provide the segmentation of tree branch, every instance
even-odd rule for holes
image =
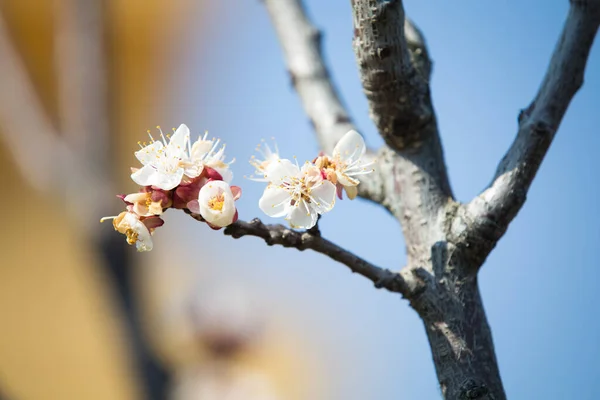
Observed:
[[[406,19],[401,1],[378,2],[370,0],[352,0],[354,22],[354,48],[360,72],[363,87],[369,103],[371,117],[389,148],[381,149],[379,163],[385,194],[386,206],[402,224],[410,264],[414,267],[428,263],[422,256],[429,253],[429,246],[440,238],[439,214],[452,200],[452,193],[448,179],[436,120],[430,96],[429,83],[431,64],[423,37],[418,29]]]
[[[400,273],[396,273],[376,266],[331,242],[317,234],[308,231],[300,232],[292,230],[280,224],[266,225],[256,218],[249,222],[237,221],[224,229],[224,234],[237,239],[244,236],[254,236],[262,238],[268,246],[279,245],[286,247],[292,247],[302,251],[309,249],[324,255],[347,266],[352,272],[363,276],[372,281],[377,288],[384,288],[392,292],[397,292],[408,298],[417,289],[418,281],[412,277],[407,277]]]
[[[265,0],[264,4],[269,14],[283,51],[291,81],[299,96],[305,111],[314,127],[319,141],[323,150],[330,153],[339,139],[350,130],[356,129],[351,120],[332,82],[330,74],[323,59],[322,48],[322,33],[312,25],[307,16],[301,0]]]
[[[377,288],[384,288],[392,292],[401,293],[405,298],[410,298],[421,289],[421,282],[413,276],[402,272],[397,273],[376,266],[322,237],[319,230],[312,229],[305,231],[295,231],[280,224],[264,224],[259,218],[255,218],[249,222],[238,220],[224,229],[224,234],[236,239],[246,236],[254,236],[263,239],[268,246],[279,245],[290,248],[295,248],[301,251],[311,249],[345,265],[353,272],[363,276],[372,281]],[[185,211],[196,220],[204,222],[200,215]]]
[[[422,37],[412,24],[405,25],[405,14],[401,0],[394,0],[385,2],[368,0],[353,0],[354,32],[354,39],[353,43],[359,68],[364,91],[369,101],[371,116],[385,141],[392,149],[400,151],[418,147],[427,139],[426,135],[437,134],[437,130],[425,129],[430,125],[435,125],[435,116],[431,102],[428,80],[431,65],[421,64],[418,68],[414,65],[409,48],[409,43],[422,42]],[[408,28],[408,35],[403,31]]]
[[[519,116],[519,129],[515,140],[499,165],[492,183],[485,191],[466,205],[464,226],[458,223],[456,233],[461,231],[470,238],[485,241],[482,251],[482,256],[486,256],[506,230],[525,202],[527,193],[545,155],[558,129],[570,102],[583,83],[586,62],[600,23],[600,0],[572,0],[568,16],[542,83],[534,100]]]

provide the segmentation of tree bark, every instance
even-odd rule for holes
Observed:
[[[498,400],[506,399],[495,355],[491,331],[486,317],[478,286],[476,273],[459,278],[454,274],[445,274],[441,277],[435,276],[430,280],[426,290],[412,301],[411,305],[422,318],[432,353],[438,380],[444,399],[461,400],[465,399]],[[447,260],[445,265],[441,265],[440,269],[448,270],[453,268]]]

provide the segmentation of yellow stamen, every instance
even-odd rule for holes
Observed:
[[[208,202],[208,206],[213,210],[218,211],[222,211],[224,204],[225,199],[224,198],[223,194],[219,194],[219,195],[212,197]]]
[[[138,233],[132,229],[130,228],[131,229],[127,229],[125,233],[127,242],[128,244],[132,245],[136,243],[138,239]]]

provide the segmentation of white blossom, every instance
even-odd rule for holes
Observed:
[[[329,211],[333,208],[335,201],[336,188],[334,184],[324,179],[319,168],[308,162],[300,168],[289,160],[285,159],[281,159],[270,164],[265,171],[265,178],[270,182],[259,201],[259,206],[263,212],[272,217],[285,217],[293,228],[311,228],[316,224],[318,215]]]
[[[331,158],[325,156],[317,159],[317,165],[325,170],[327,178],[334,183],[342,186],[351,200],[357,196],[357,187],[360,182],[356,177],[373,172],[373,168],[370,168],[376,161],[365,161],[363,157],[366,152],[366,146],[363,138],[358,132],[351,130],[342,137],[333,149],[333,154]]]
[[[164,190],[170,190],[179,185],[184,174],[184,170],[181,161],[187,157],[187,149],[189,146],[189,129],[185,124],[181,124],[171,137],[167,140],[161,130],[161,135],[162,141],[156,140],[150,135],[151,143],[147,145],[140,144],[141,149],[134,154],[140,162],[144,165],[141,169],[135,171],[131,176],[134,182],[142,186],[155,186]]]
[[[233,175],[229,167],[233,160],[226,164],[224,152],[226,147],[224,143],[219,149],[220,139],[214,138],[208,141],[206,132],[203,137],[199,137],[197,141],[192,145],[188,141],[188,157],[183,162],[184,170],[184,174],[191,178],[198,177],[202,172],[205,166],[213,169],[219,173],[225,182],[231,182]]]
[[[210,224],[219,227],[224,227],[230,225],[233,221],[236,213],[235,198],[231,188],[226,182],[214,180],[207,183],[200,189],[198,199],[200,215]]]

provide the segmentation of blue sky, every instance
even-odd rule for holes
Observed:
[[[600,161],[596,154],[600,147],[600,45],[598,40],[591,52],[583,89],[576,95],[529,194],[527,203],[488,259],[480,275],[480,284],[507,394],[513,399],[573,399],[600,399],[599,379],[600,333],[596,292],[600,276],[595,255],[600,239],[597,173]],[[319,255],[269,247],[250,237],[237,241],[210,232],[180,216],[168,216],[219,253],[223,266],[219,272],[224,280],[235,279],[259,291],[272,313],[296,328],[298,339],[316,352],[331,384],[323,399],[438,399],[440,395],[423,326],[406,302],[389,293],[375,290],[367,281],[347,272],[345,268]],[[449,2],[442,0],[423,2],[406,0],[405,10],[424,32],[434,63],[432,89],[451,181],[457,199],[467,201],[488,185],[498,162],[516,135],[518,112],[531,101],[542,78],[568,10],[568,1]],[[275,35],[260,1],[215,2],[215,8],[192,32],[188,41],[180,46],[178,81],[165,102],[173,127],[184,121],[197,133],[206,129],[228,142],[228,153],[238,158],[233,167],[237,183],[245,189],[239,207],[243,220],[262,215],[256,204],[264,186],[241,178],[252,172],[246,161],[261,138],[276,137],[282,154],[302,160],[312,158],[318,150],[311,127],[290,84]],[[397,270],[405,263],[404,244],[398,223],[379,207],[365,202],[344,200],[321,223],[324,235],[376,264]],[[351,46],[351,12],[348,0],[306,1],[312,19],[324,32],[324,50],[335,81],[359,129],[372,147],[382,144],[369,118]],[[193,40],[205,34],[208,41]]]

